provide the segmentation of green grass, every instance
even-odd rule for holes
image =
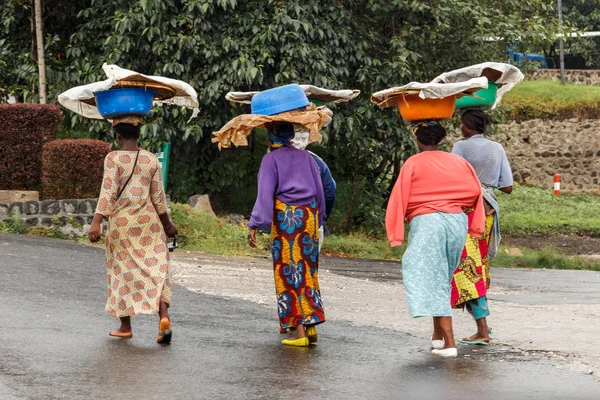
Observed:
[[[10,220],[0,222],[0,233],[8,233],[23,234],[28,233],[29,229],[23,222],[18,214],[13,214]]]
[[[498,194],[501,211],[501,229],[503,233],[515,236],[545,235],[562,234],[573,234],[600,237],[600,196],[592,193],[564,193],[560,196],[554,196],[553,191],[535,187],[515,186],[512,195]]]
[[[363,233],[354,233],[347,235],[327,235],[320,253],[330,256],[373,259],[401,259],[406,248],[406,244],[400,247],[391,248],[386,238],[375,238]]]
[[[269,239],[267,235],[258,234],[259,248],[253,249],[247,244],[247,236],[248,228],[243,224],[235,225],[214,216],[196,212],[190,205],[172,204],[171,207],[173,220],[179,230],[178,243],[181,249],[201,251],[216,254],[223,254],[239,256],[265,256],[269,254]]]
[[[569,84],[563,86],[557,81],[538,80],[536,81],[526,81],[519,84],[503,97],[503,106],[509,110],[509,118],[514,119],[547,118],[559,118],[596,117],[600,116],[600,86],[593,86]]]
[[[573,270],[585,270],[600,271],[600,263],[596,262],[588,261],[578,256],[570,257],[560,254],[556,250],[551,248],[547,248],[539,250],[533,250],[519,247],[523,254],[523,257],[510,255],[504,252],[505,247],[501,247],[499,252],[492,262],[492,267],[513,268],[535,268],[539,269],[543,268],[550,269]]]

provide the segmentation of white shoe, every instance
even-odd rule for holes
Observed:
[[[436,340],[432,339],[431,342],[432,348],[435,349],[443,349],[444,347],[444,340]]]
[[[432,350],[432,354],[437,356],[444,357],[449,357],[456,358],[457,356],[457,348],[448,348],[444,349],[434,349]]]

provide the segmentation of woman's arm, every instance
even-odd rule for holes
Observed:
[[[277,186],[277,169],[274,160],[266,156],[263,159],[258,175],[258,189],[256,201],[252,211],[250,220],[247,224],[248,227],[257,229],[266,226],[271,225],[272,221],[275,197]]]
[[[93,243],[97,242],[101,236],[101,224],[104,217],[108,218],[114,208],[119,188],[119,183],[118,168],[113,159],[115,153],[109,153],[105,158],[104,165],[103,180],[96,210],[96,214],[88,231],[88,238]]]
[[[316,190],[316,201],[318,209],[319,227],[322,226],[326,216],[326,204],[323,183],[320,172],[319,166],[316,160],[311,156],[310,161],[312,168],[312,175]]]
[[[412,184],[413,172],[412,164],[406,162],[403,166],[390,196],[386,211],[385,220],[386,232],[390,243],[392,247],[403,245],[404,237],[404,221]]]
[[[257,228],[269,225],[272,223],[274,204],[277,187],[277,170],[275,162],[272,158],[265,156],[262,161],[258,175],[258,191],[256,200],[252,212],[250,220],[247,224],[249,230],[247,238],[248,244],[252,247],[257,247],[256,232]]]
[[[101,224],[104,217],[102,214],[96,213],[93,220],[91,225],[88,231],[88,237],[90,241],[90,242],[94,243],[98,242],[100,238],[102,233],[101,230]]]
[[[175,237],[178,233],[178,231],[174,223],[172,223],[167,213],[163,213],[165,214],[160,214],[159,217],[163,226],[163,228],[168,238],[169,237]]]
[[[498,184],[499,190],[503,192],[508,194],[512,193],[513,187],[512,188],[513,182],[513,177],[512,170],[504,149],[502,151],[503,157],[501,165],[500,174]]]

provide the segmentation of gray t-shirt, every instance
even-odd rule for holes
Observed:
[[[466,140],[461,140],[454,145],[452,152],[466,159],[474,169],[481,183],[494,188],[501,188],[513,185],[513,178],[511,168],[504,149],[501,144],[490,140],[486,138],[481,134],[477,134]]]

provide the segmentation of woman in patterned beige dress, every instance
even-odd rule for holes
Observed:
[[[88,233],[91,242],[98,242],[101,234],[101,223],[104,217],[108,219],[108,228],[106,234],[106,246],[108,289],[108,298],[105,310],[114,318],[120,317],[121,326],[117,330],[110,332],[111,337],[132,338],[132,331],[130,317],[139,314],[159,314],[159,331],[157,343],[170,343],[172,335],[168,311],[171,295],[170,266],[170,256],[167,246],[166,237],[173,237],[178,233],[175,225],[169,220],[162,181],[159,162],[156,156],[137,147],[142,119],[138,117],[126,117],[114,120],[113,125],[117,133],[117,139],[121,150],[109,153],[105,158],[103,182],[95,216]]]

